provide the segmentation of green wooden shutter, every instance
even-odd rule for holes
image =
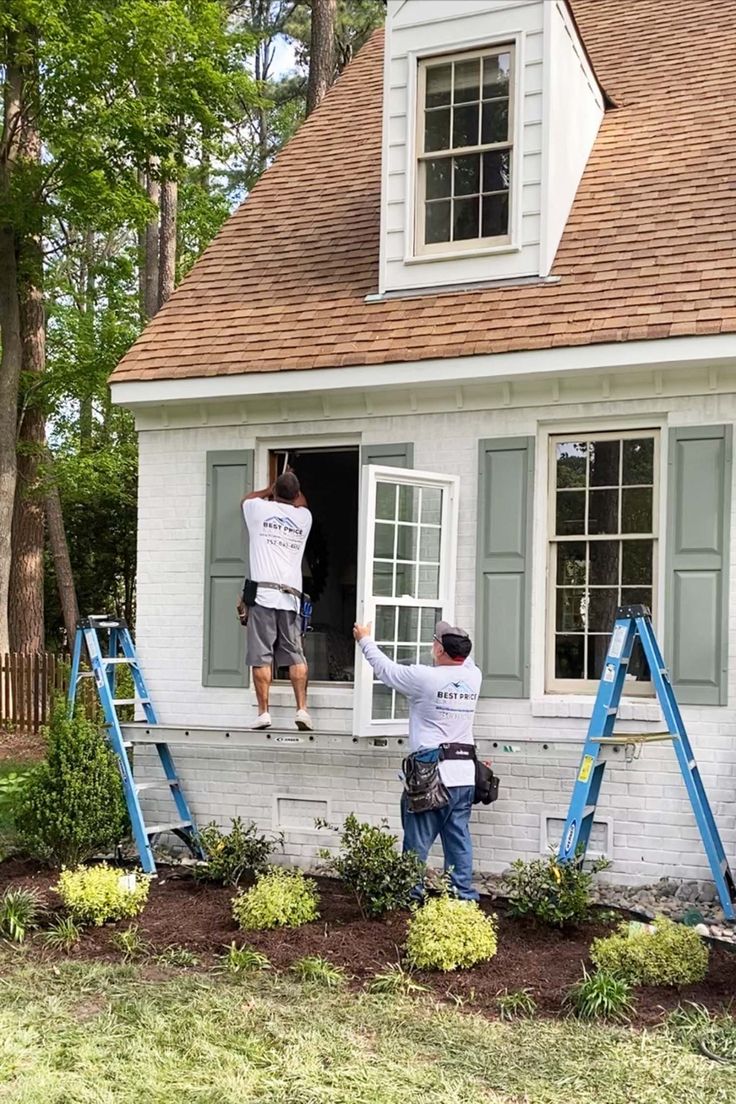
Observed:
[[[363,464],[412,468],[414,447],[412,442],[406,443],[383,445],[363,445],[361,452],[361,459]]]
[[[243,579],[247,573],[247,556],[246,533],[240,504],[242,496],[253,489],[253,450],[207,452],[205,585],[204,595],[203,685],[218,687],[244,687],[248,685],[245,664],[245,634],[238,620],[235,609]]]
[[[530,598],[530,572],[534,439],[523,437],[480,441],[479,474],[475,657],[483,675],[481,694],[487,697],[521,698],[529,696]]]
[[[725,705],[727,701],[728,647],[728,579],[732,449],[732,426],[717,425],[701,427],[677,427],[670,430],[668,465],[668,513],[666,535],[666,623],[665,656],[678,700],[683,704],[704,705]]]

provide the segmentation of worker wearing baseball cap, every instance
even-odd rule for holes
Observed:
[[[439,835],[453,888],[458,897],[477,901],[479,895],[472,883],[473,856],[469,825],[475,789],[475,755],[473,724],[481,683],[481,671],[470,658],[472,643],[465,630],[441,621],[436,625],[432,647],[433,665],[419,664],[406,665],[393,662],[381,651],[372,638],[370,626],[354,625],[354,636],[378,680],[405,696],[409,703],[409,766],[421,762],[430,773],[434,768],[434,783],[429,800],[414,799],[408,782],[402,798],[401,808],[405,850],[415,851],[425,863],[433,844]]]

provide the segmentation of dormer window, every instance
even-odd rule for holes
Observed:
[[[513,47],[509,45],[487,50],[460,53],[420,61],[418,77],[418,160],[416,216],[416,255],[468,252],[510,244],[510,201],[513,148]]]

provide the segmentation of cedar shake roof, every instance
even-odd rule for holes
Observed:
[[[620,341],[736,331],[736,0],[571,0],[581,33],[603,87],[618,106],[606,113],[552,269],[560,283],[488,287],[365,303],[364,296],[377,292],[381,158],[383,33],[377,31],[232,217],[116,369],[113,382],[373,364]]]

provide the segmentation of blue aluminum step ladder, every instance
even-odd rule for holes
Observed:
[[[179,780],[169,746],[165,743],[155,743],[164,776],[158,781],[136,782],[128,753],[135,741],[125,741],[121,729],[116,707],[137,704],[143,707],[148,725],[157,725],[157,719],[139,663],[129,628],[124,620],[103,616],[91,616],[81,619],[77,624],[67,702],[69,716],[73,714],[79,681],[87,676],[94,678],[103,712],[109,741],[118,761],[133,834],[143,870],[151,875],[157,872],[151,843],[160,833],[171,832],[179,837],[196,857],[204,858],[196,826]],[[177,819],[170,823],[146,825],[138,796],[144,790],[168,787],[176,809]],[[123,699],[116,697],[116,670],[121,665],[129,666],[137,697]],[[85,648],[89,659],[90,671],[81,671],[81,662]],[[108,632],[106,655],[100,641],[99,632]]]
[[[650,611],[644,605],[619,607],[600,683],[558,853],[559,860],[582,862],[588,845],[606,764],[600,755],[605,746],[639,744],[658,741],[672,741],[725,916],[730,920],[735,920],[736,886],[723,846],[661,652],[652,628]],[[614,727],[631,655],[637,637],[640,641],[667,728],[664,732],[614,735]]]

